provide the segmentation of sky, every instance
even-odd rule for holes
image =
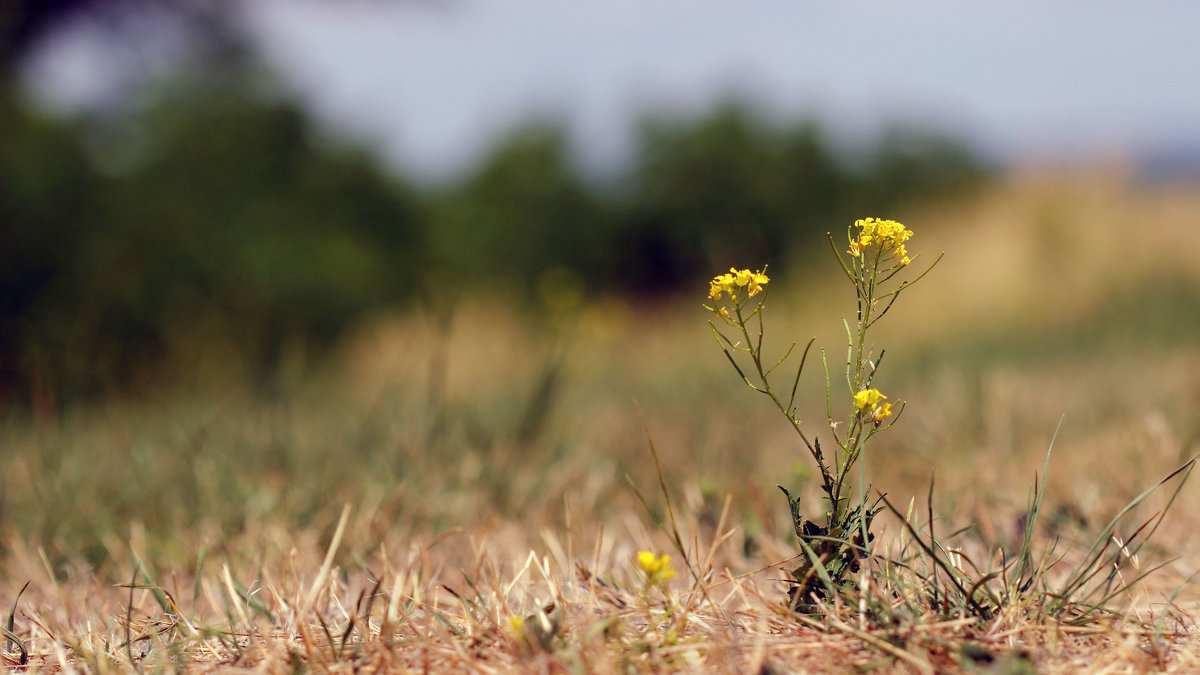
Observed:
[[[570,0],[256,0],[241,5],[241,18],[267,64],[329,127],[365,142],[408,171],[435,178],[449,178],[466,170],[506,131],[532,119],[563,120],[583,165],[602,171],[618,166],[633,152],[637,119],[646,113],[694,115],[730,98],[746,101],[779,122],[805,117],[821,119],[840,143],[865,145],[886,124],[905,124],[961,138],[990,157],[1007,161],[1079,161],[1137,152],[1200,148],[1200,3],[1050,2],[963,3],[950,0],[837,3],[754,0],[607,0],[599,3]],[[63,107],[86,105],[121,64],[86,27],[52,40],[29,67],[31,86],[41,100]]]

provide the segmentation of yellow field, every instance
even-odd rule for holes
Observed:
[[[208,372],[160,398],[71,409],[50,420],[6,419],[0,433],[3,469],[0,609],[16,608],[13,626],[35,668],[96,671],[195,669],[482,671],[486,672],[847,671],[876,665],[916,672],[1004,669],[1189,672],[1200,666],[1192,625],[1200,608],[1200,591],[1188,580],[1200,567],[1200,492],[1188,483],[1149,545],[1121,569],[1125,580],[1164,561],[1165,566],[1113,605],[1127,614],[1077,628],[1048,624],[1033,610],[985,621],[915,615],[885,630],[845,606],[816,617],[781,614],[785,571],[797,551],[780,484],[819,508],[811,460],[777,413],[736,379],[708,330],[703,288],[676,302],[595,298],[555,316],[483,294],[376,320],[360,328],[321,372],[297,374],[292,388],[270,400]],[[892,215],[917,232],[909,249],[945,259],[900,301],[873,337],[887,352],[877,380],[909,405],[898,425],[877,439],[865,459],[870,482],[902,509],[915,499],[913,523],[925,525],[930,485],[938,535],[974,526],[951,543],[982,562],[1001,547],[1010,554],[1020,545],[1023,510],[1058,424],[1037,538],[1040,547],[1079,536],[1060,567],[1065,572],[1124,504],[1200,451],[1200,195],[1194,186],[1137,186],[1117,171],[1073,178],[1030,172],[955,204]],[[846,351],[841,318],[853,312],[853,296],[826,249],[805,269],[773,275],[768,305],[768,350],[816,336],[836,379]],[[644,591],[633,558],[640,549],[669,553],[680,572],[667,593]],[[824,422],[824,381],[815,359],[800,382],[802,419],[815,434]],[[657,449],[685,548],[679,552],[655,521],[668,516],[647,440]],[[905,535],[898,518],[880,517],[880,547],[896,546]],[[1165,505],[1166,491],[1137,508],[1121,538]],[[10,642],[3,658],[19,663],[19,650]]]

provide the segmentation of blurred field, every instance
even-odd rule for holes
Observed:
[[[790,630],[761,609],[782,596],[781,572],[765,568],[794,554],[780,484],[804,493],[812,470],[785,423],[737,380],[708,332],[703,289],[673,301],[594,296],[539,309],[485,293],[378,319],[356,331],[320,370],[297,369],[272,398],[219,373],[198,374],[161,398],[82,405],[42,419],[8,417],[0,430],[4,466],[0,606],[9,607],[27,578],[15,625],[41,663],[127,668],[124,621],[136,556],[192,619],[286,633],[277,644],[245,637],[243,652],[211,640],[188,653],[198,663],[284,668],[311,636],[279,617],[304,606],[311,586],[335,631],[345,630],[361,590],[399,591],[450,614],[475,615],[451,593],[466,593],[464,575],[499,591],[500,604],[468,622],[475,644],[434,621],[396,629],[420,644],[425,664],[464,663],[471,649],[486,650],[482,670],[737,668],[770,662],[780,669],[823,667],[795,641],[769,642]],[[945,260],[898,304],[874,336],[887,350],[879,381],[909,405],[896,429],[879,438],[866,461],[872,484],[899,503],[924,502],[931,478],[940,531],[975,524],[977,540],[1010,547],[1020,534],[1019,514],[1060,419],[1047,485],[1048,534],[1095,530],[1142,490],[1200,450],[1200,227],[1200,195],[1195,186],[1141,185],[1116,170],[1074,177],[1029,171],[958,202],[887,215],[913,228],[922,263],[945,251]],[[689,655],[618,662],[582,632],[578,654],[529,656],[503,638],[503,615],[563,597],[580,632],[599,591],[576,574],[577,561],[622,593],[637,549],[671,550],[650,517],[664,515],[646,435],[652,438],[686,531],[708,550],[728,495],[731,537],[715,550],[714,569],[753,575],[761,600],[748,590],[702,611],[692,627],[707,647]],[[840,322],[854,299],[824,249],[801,274],[774,277],[768,312],[768,345],[816,337],[836,374],[845,347]],[[1086,659],[1122,670],[1190,669],[1200,653],[1187,639],[1156,655],[1143,644],[1101,635],[1027,644],[1038,670],[1070,670]],[[1195,484],[1186,487],[1148,553],[1171,562],[1131,599],[1141,611],[1164,610],[1167,595],[1198,569],[1198,495]],[[810,430],[824,418],[820,369],[810,366],[801,385]],[[128,617],[138,629],[162,612],[149,592],[138,590]],[[318,572],[344,503],[350,514],[328,578]],[[1190,582],[1175,601],[1190,628],[1200,593]],[[850,665],[863,666],[885,654],[863,654],[836,638]],[[386,667],[421,668],[412,652]],[[529,552],[546,560],[543,574],[526,566]],[[350,667],[332,652],[318,667]],[[648,498],[653,514],[643,510],[629,482]],[[251,595],[273,609],[257,615]]]

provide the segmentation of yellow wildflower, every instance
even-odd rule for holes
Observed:
[[[758,272],[750,273],[750,278],[748,287],[749,291],[749,296],[752,297],[762,291],[764,285],[765,285],[769,282],[769,278],[761,271]]]
[[[874,409],[882,399],[888,398],[882,394],[876,389],[872,388],[857,392],[854,397],[854,405],[861,411],[865,411],[868,409]]]
[[[525,619],[519,615],[510,615],[508,619],[509,628],[513,635],[519,639],[523,639],[525,636]]]
[[[883,403],[875,408],[872,414],[872,418],[876,425],[881,424],[883,420],[892,415],[892,403]]]
[[[657,558],[652,551],[642,551],[637,554],[636,561],[644,575],[647,587],[655,585],[665,584],[669,580],[675,577],[676,573],[670,562],[670,557],[665,554]]]
[[[709,296],[714,302],[719,300],[722,293],[726,291],[732,283],[732,277],[727,274],[716,276],[710,283],[710,291]]]
[[[861,414],[868,418],[877,426],[893,414],[892,410],[893,404],[883,402],[887,397],[874,388],[870,388],[856,393],[854,397],[854,404]]]
[[[872,218],[858,219],[854,224],[859,230],[857,238],[853,238],[850,243],[849,254],[854,257],[860,257],[863,250],[873,245],[878,245],[883,252],[891,251],[893,257],[900,259],[900,265],[906,265],[909,260],[903,245],[914,233],[897,221]]]
[[[710,291],[709,296],[715,303],[721,299],[722,294],[727,295],[731,302],[737,302],[743,289],[745,289],[747,298],[757,295],[769,281],[769,277],[762,270],[755,272],[748,269],[739,270],[730,267],[730,272],[714,277],[710,284]]]

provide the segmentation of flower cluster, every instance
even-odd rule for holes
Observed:
[[[752,297],[762,291],[764,286],[769,282],[769,277],[764,273],[766,269],[754,272],[748,269],[738,270],[730,267],[730,272],[716,277],[710,282],[710,290],[709,297],[715,302],[720,301],[722,294],[728,295],[730,301],[737,302],[743,289],[747,292],[746,298]]]
[[[907,254],[905,243],[914,233],[897,221],[872,218],[867,218],[855,221],[855,226],[859,228],[858,237],[851,240],[849,254],[856,258],[861,256],[862,252],[873,245],[879,245],[881,253],[890,253],[891,257],[898,259],[900,266],[909,264],[911,260]]]
[[[860,412],[868,417],[877,425],[881,424],[883,420],[892,415],[892,404],[882,402],[887,397],[876,389],[870,388],[857,392],[854,396],[854,405]]]
[[[748,269],[738,270],[730,267],[730,272],[716,276],[710,283],[709,297],[713,302],[715,306],[705,308],[716,313],[727,323],[731,325],[736,325],[728,306],[721,305],[723,299],[739,310],[742,302],[758,294],[764,290],[764,286],[770,282],[769,278],[765,273],[765,269],[755,272]]]
[[[645,584],[647,588],[657,585],[665,585],[667,581],[675,577],[676,573],[671,564],[669,555],[656,556],[650,551],[642,551],[637,554],[636,561],[645,578]]]

